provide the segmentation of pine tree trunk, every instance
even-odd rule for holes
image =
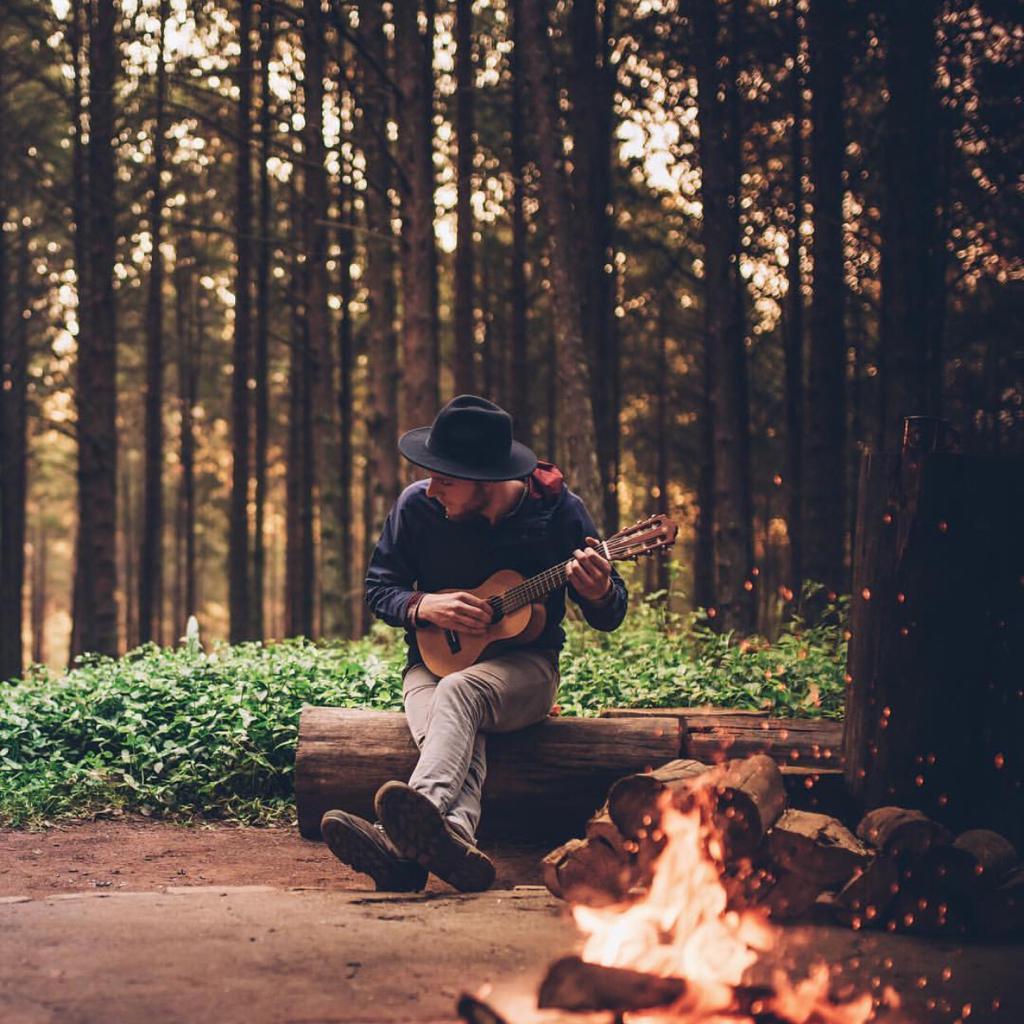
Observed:
[[[338,202],[340,222],[339,245],[341,256],[339,263],[339,292],[341,303],[339,330],[339,362],[340,368],[339,413],[341,429],[341,447],[340,458],[342,483],[341,504],[342,535],[346,538],[344,589],[346,600],[348,630],[350,637],[355,635],[362,602],[361,588],[354,586],[355,568],[359,563],[352,539],[355,525],[352,501],[354,475],[353,440],[354,418],[354,344],[352,326],[351,305],[353,288],[351,270],[354,254],[353,232],[350,225],[354,215],[351,184],[342,182],[339,189]]]
[[[846,342],[844,326],[845,283],[843,242],[842,181],[844,147],[843,108],[844,45],[845,23],[840,10],[822,0],[812,0],[809,11],[810,74],[813,97],[812,167],[814,179],[814,217],[813,250],[814,284],[810,321],[811,335],[808,393],[803,557],[806,575],[836,593],[846,590],[844,555],[846,516],[845,487],[846,403],[845,394]]]
[[[125,589],[124,628],[125,647],[128,651],[138,646],[137,585],[137,546],[135,505],[136,499],[131,470],[126,466],[118,477],[121,507],[122,539],[121,547],[124,585]]]
[[[256,310],[255,335],[255,446],[253,471],[255,478],[252,603],[253,637],[263,640],[267,637],[266,609],[267,595],[266,577],[267,567],[265,532],[270,411],[269,407],[270,393],[269,368],[271,228],[271,194],[268,164],[272,144],[270,70],[274,39],[274,10],[270,0],[260,0],[260,122],[259,136],[260,146],[257,262],[255,288]]]
[[[804,307],[802,289],[802,253],[800,229],[803,217],[803,78],[801,67],[802,36],[798,0],[793,0],[790,17],[791,47],[794,63],[790,73],[788,94],[793,118],[790,140],[790,177],[791,194],[787,242],[788,261],[784,329],[785,382],[787,528],[789,543],[789,562],[786,584],[795,608],[800,599],[803,577],[803,525],[802,512],[803,490],[803,361]]]
[[[27,228],[23,227],[19,230],[13,326],[7,329],[10,320],[4,318],[7,302],[0,298],[0,623],[0,682],[21,677],[23,670],[23,595],[25,580],[26,507],[27,493],[27,413],[28,323],[20,314],[29,304],[29,258]],[[6,295],[7,277],[5,253],[0,249],[0,293]],[[0,221],[7,210],[6,196],[0,195]],[[4,99],[0,91],[0,119],[4,116]],[[6,137],[0,122],[0,142]],[[0,155],[0,181],[4,169]]]
[[[372,442],[372,504],[369,543],[375,539],[398,492],[397,417],[398,372],[397,345],[393,320],[395,305],[394,264],[389,194],[390,164],[386,126],[388,112],[386,84],[381,77],[381,69],[387,66],[382,13],[380,6],[368,0],[361,0],[360,21],[366,57],[363,72],[363,109],[362,138],[368,183],[364,198],[367,228],[367,268],[369,369],[373,395],[368,427]]]
[[[928,366],[932,344],[928,335],[934,303],[931,292],[937,278],[933,269],[936,253],[936,147],[938,110],[935,89],[935,19],[938,8],[937,0],[925,0],[912,4],[895,4],[887,7],[886,67],[889,96],[885,125],[883,279],[884,309],[881,344],[885,357],[883,388],[883,428],[885,445],[893,450],[898,446],[904,416],[935,414],[928,382]]]
[[[325,164],[326,154],[323,135],[324,28],[320,0],[305,0],[303,29],[305,118],[304,137],[305,175],[304,216],[307,261],[305,309],[312,361],[314,471],[318,501],[320,554],[319,581],[321,600],[320,636],[335,640],[348,634],[342,566],[346,556],[340,518],[341,493],[338,410],[335,382],[334,341],[327,303],[327,255],[328,185]]]
[[[716,58],[720,54],[717,6],[715,0],[700,0],[693,5],[694,53],[697,74],[703,216],[702,237],[704,243],[706,342],[712,386],[714,453],[714,527],[716,620],[722,629],[748,632],[753,626],[753,605],[749,573],[752,566],[748,386],[741,297],[743,284],[739,273],[738,118],[730,109],[735,91],[735,37],[728,79],[720,74]],[[718,97],[721,92],[727,97],[724,105]]]
[[[578,258],[583,339],[588,348],[605,532],[612,533],[618,529],[617,471],[618,439],[617,379],[619,373],[612,310],[611,276],[604,268],[611,263],[611,157],[613,125],[613,78],[608,33],[598,12],[597,0],[576,0],[570,10],[570,28],[572,47],[571,87],[573,144],[573,182],[576,214],[575,225],[579,233]],[[605,18],[610,18],[610,4],[605,5]]]
[[[140,643],[161,639],[162,627],[163,560],[163,478],[163,294],[164,266],[161,248],[163,237],[163,219],[164,117],[166,82],[164,41],[170,0],[160,0],[152,180],[150,203],[150,225],[152,249],[146,319],[146,360],[144,510],[139,568],[139,615],[138,632]]]
[[[474,96],[472,44],[472,0],[456,0],[456,131],[458,146],[457,160],[456,197],[457,237],[455,257],[455,356],[454,365],[456,394],[474,393],[476,389],[474,359],[475,352],[474,279],[474,222],[471,201],[473,185],[474,129],[473,100]]]
[[[76,392],[77,407],[79,536],[77,541],[75,647],[72,654],[88,651],[114,656],[118,654],[118,628],[116,546],[118,439],[116,425],[117,335],[114,272],[117,236],[116,224],[115,127],[115,83],[119,60],[116,42],[117,9],[114,0],[97,0],[90,6],[91,22],[89,37],[89,136],[87,148],[88,184],[82,212],[87,221],[88,277],[79,281],[88,282],[80,306],[87,309],[79,335]]]
[[[433,81],[431,59],[418,26],[418,4],[411,1],[395,5],[395,46],[399,94],[399,155],[402,172],[402,297],[403,322],[402,345],[404,383],[402,399],[402,430],[430,424],[438,408],[437,339],[433,336],[432,281],[435,262],[432,145],[432,126],[427,112],[432,105]],[[428,91],[422,86],[425,80],[431,84]]]
[[[525,190],[523,178],[526,163],[523,115],[524,111],[524,71],[522,63],[522,29],[521,0],[510,0],[513,45],[510,57],[512,88],[510,122],[513,187],[511,216],[512,224],[512,246],[510,255],[508,300],[510,315],[510,329],[509,398],[507,407],[513,418],[516,437],[529,447],[534,433],[529,396],[527,327],[528,321],[528,302],[526,278],[526,265],[528,257],[526,222],[524,208]]]
[[[545,5],[539,0],[522,0],[524,57],[528,77],[533,115],[536,128],[544,213],[547,221],[554,320],[558,343],[558,404],[567,414],[560,417],[565,448],[565,466],[571,486],[580,495],[601,531],[604,505],[596,454],[595,426],[590,379],[582,333],[581,307],[573,262],[575,250],[570,234],[572,219],[568,188],[560,158],[561,148],[555,94],[552,79],[552,58]]]
[[[34,546],[31,609],[31,634],[32,638],[31,657],[33,664],[45,664],[47,649],[45,636],[48,595],[47,583],[48,551],[48,540],[47,521],[44,515],[39,515],[36,527],[36,536]]]
[[[236,643],[250,638],[249,541],[248,500],[249,472],[249,405],[248,380],[250,375],[251,253],[252,198],[251,193],[251,109],[252,53],[250,38],[252,0],[239,0],[239,44],[236,173],[235,220],[235,240],[236,258],[232,398],[232,484],[230,502],[229,551],[229,642]]]

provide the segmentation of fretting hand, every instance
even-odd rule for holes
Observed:
[[[493,621],[493,611],[491,605],[485,600],[469,592],[457,591],[448,593],[427,594],[421,599],[416,611],[417,620],[422,623],[429,622],[443,629],[474,634],[482,634]]]
[[[567,565],[567,581],[581,598],[591,603],[599,603],[608,597],[613,585],[611,579],[611,563],[595,549],[600,542],[595,538],[587,536],[586,541],[589,546],[585,549],[576,549],[573,553],[574,557]]]

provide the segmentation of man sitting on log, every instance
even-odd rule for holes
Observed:
[[[429,870],[461,891],[485,891],[495,879],[494,865],[475,843],[486,767],[484,733],[517,731],[545,719],[556,697],[566,589],[590,625],[605,632],[617,628],[626,613],[627,591],[621,578],[595,548],[595,527],[581,499],[564,485],[561,472],[512,438],[512,417],[497,405],[473,395],[454,398],[437,415],[432,426],[409,430],[398,442],[402,455],[431,474],[405,489],[390,512],[368,568],[365,597],[375,616],[406,631],[409,658],[402,682],[407,723],[421,754],[409,782],[388,781],[375,794],[376,825],[338,809],[325,813],[321,831],[332,852],[346,864],[373,877],[378,890],[417,891],[425,886]],[[512,569],[528,578],[556,565],[565,565],[566,583],[550,592],[533,614],[539,633],[524,643],[483,651],[481,659],[457,671],[437,674],[424,665],[416,630],[433,627],[443,630],[452,650],[484,633],[495,620],[495,604],[471,592],[496,571]]]

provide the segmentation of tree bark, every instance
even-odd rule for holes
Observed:
[[[161,247],[163,236],[163,187],[166,78],[164,45],[170,0],[160,0],[153,152],[153,169],[150,202],[150,230],[152,247],[146,326],[145,469],[142,545],[139,561],[139,615],[138,632],[140,644],[151,641],[162,642],[163,548],[163,460],[164,450],[163,413],[163,299],[164,265]]]
[[[793,119],[790,135],[791,193],[787,245],[788,256],[784,330],[786,440],[787,528],[789,543],[789,561],[787,585],[794,609],[800,601],[803,581],[803,430],[804,376],[803,357],[804,309],[802,289],[802,253],[800,229],[803,217],[803,114],[802,36],[798,0],[792,0],[790,22],[793,67],[790,72],[788,93]]]
[[[433,91],[432,54],[428,52],[418,24],[418,4],[410,1],[395,6],[395,42],[399,94],[399,153],[402,169],[402,294],[403,326],[402,345],[404,382],[402,430],[430,424],[438,408],[438,343],[434,336],[435,320],[432,305],[432,280],[437,257],[434,239],[433,158],[432,125],[430,115]],[[429,90],[424,89],[424,81],[430,84]]]
[[[928,367],[932,345],[928,332],[934,310],[935,263],[937,242],[936,185],[938,103],[935,88],[935,20],[938,10],[937,0],[924,0],[913,4],[896,4],[886,8],[886,70],[889,99],[885,119],[883,282],[884,304],[880,342],[885,356],[883,383],[883,426],[886,448],[897,448],[905,415],[937,415],[928,381]]]
[[[615,779],[672,758],[679,745],[678,728],[674,720],[646,719],[628,722],[594,719],[550,718],[535,726],[513,733],[488,736],[488,770],[484,790],[484,827],[492,833],[526,832],[564,837],[582,829]],[[302,713],[296,761],[295,786],[300,832],[308,838],[318,837],[320,819],[325,809],[340,807],[364,816],[372,816],[372,798],[382,780],[407,778],[416,764],[417,751],[402,713],[307,706]]]
[[[48,569],[48,523],[45,515],[40,515],[36,524],[33,564],[31,608],[31,659],[36,665],[45,663],[47,654],[46,631],[46,618],[49,595],[47,583]],[[0,679],[4,678],[0,672]]]
[[[728,113],[735,87],[735,65],[727,76],[721,75],[716,58],[720,53],[717,0],[699,0],[693,7],[694,52],[698,84],[698,117],[700,128],[701,187],[705,277],[706,352],[711,375],[714,472],[715,620],[722,629],[746,632],[753,628],[752,582],[749,574],[753,563],[750,486],[749,405],[743,320],[739,297],[742,291],[738,249],[739,227],[738,165],[739,141],[735,136],[737,118]]]
[[[560,417],[566,457],[565,466],[572,487],[584,500],[599,530],[603,531],[604,500],[596,454],[595,425],[590,378],[582,332],[581,308],[573,259],[574,248],[570,236],[571,210],[568,189],[560,159],[560,137],[555,96],[551,75],[553,67],[546,6],[538,0],[522,0],[524,54],[536,131],[544,211],[549,231],[548,239],[554,320],[557,337],[559,407],[567,409],[568,415]]]
[[[255,288],[256,310],[255,335],[255,443],[253,471],[255,478],[252,605],[253,637],[261,640],[267,638],[267,624],[265,620],[267,560],[265,534],[270,410],[269,406],[270,392],[269,370],[271,227],[271,191],[268,165],[272,146],[270,66],[274,44],[274,10],[271,0],[260,0],[260,90],[259,139],[260,145],[257,258]]]
[[[251,638],[250,601],[248,490],[250,474],[249,449],[249,400],[248,383],[250,374],[252,209],[251,184],[251,108],[252,52],[250,37],[252,0],[239,0],[238,15],[239,44],[236,171],[235,217],[235,243],[236,257],[232,393],[232,482],[230,502],[229,547],[229,637],[232,644]]]
[[[612,219],[609,211],[612,202],[611,165],[612,160],[614,67],[610,62],[610,24],[612,4],[604,4],[603,16],[599,14],[597,0],[574,0],[570,12],[572,74],[570,78],[573,141],[572,174],[576,214],[575,224],[579,234],[578,252],[582,332],[590,361],[597,455],[603,498],[604,530],[610,534],[618,530],[618,394],[619,366],[612,302]]]
[[[87,222],[88,278],[80,306],[87,309],[80,332],[75,396],[77,404],[79,537],[77,547],[74,654],[90,651],[113,656],[118,655],[118,628],[116,550],[118,438],[116,424],[117,400],[117,331],[114,280],[117,234],[116,228],[115,123],[115,87],[119,58],[116,39],[117,8],[113,0],[96,0],[92,5],[88,48],[89,76],[89,137],[87,148],[88,185],[82,213]]]
[[[319,560],[320,632],[325,639],[337,639],[347,635],[346,596],[343,589],[343,564],[346,555],[340,519],[341,491],[338,411],[332,333],[327,304],[327,254],[328,186],[325,164],[326,154],[323,135],[324,28],[320,0],[305,0],[303,28],[305,117],[304,136],[305,182],[304,207],[304,233],[306,242],[305,311],[312,364],[313,434],[313,460],[319,522]]]
[[[23,672],[23,595],[25,580],[26,505],[27,495],[27,412],[28,326],[22,314],[29,304],[28,285],[29,271],[28,228],[22,226],[18,233],[18,247],[13,310],[15,314],[13,325],[8,328],[11,318],[5,317],[7,304],[6,238],[0,250],[0,622],[0,683],[21,677]],[[6,112],[0,73],[0,140],[5,139],[3,120]],[[0,223],[7,211],[7,196],[0,194]],[[0,189],[5,185],[3,158],[0,154]]]
[[[526,276],[528,253],[526,221],[524,208],[525,188],[523,177],[525,172],[524,81],[521,0],[510,0],[512,50],[509,57],[512,89],[510,114],[512,193],[511,202],[512,244],[510,253],[508,298],[509,312],[509,398],[507,407],[513,418],[515,436],[528,447],[532,445],[534,432],[531,411],[528,374],[528,302]]]
[[[846,473],[846,342],[844,326],[845,283],[843,233],[843,157],[844,153],[843,92],[846,29],[841,7],[818,0],[813,0],[809,8],[810,77],[813,94],[812,168],[814,177],[814,223],[813,246],[814,285],[810,319],[811,337],[808,392],[803,561],[806,575],[836,593],[847,590],[844,563],[846,511],[845,487]]]
[[[473,136],[474,126],[474,66],[472,52],[472,0],[456,0],[456,132],[458,148],[456,166],[457,197],[456,201],[457,235],[455,259],[455,309],[454,320],[455,338],[454,381],[456,394],[474,393],[476,389],[474,360],[475,354],[474,243],[473,235],[474,223],[472,204],[474,144]]]
[[[364,196],[367,233],[365,274],[368,299],[367,341],[369,352],[369,377],[372,389],[372,405],[367,424],[372,447],[371,457],[372,503],[367,536],[369,544],[376,537],[398,492],[399,482],[397,448],[398,369],[397,346],[393,318],[395,304],[394,260],[389,191],[391,176],[386,124],[388,114],[387,87],[380,70],[387,66],[381,6],[369,0],[361,0],[359,11],[366,57],[362,68],[363,110],[361,143],[364,151],[368,184]]]

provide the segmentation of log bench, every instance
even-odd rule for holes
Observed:
[[[646,716],[634,719],[552,718],[519,732],[487,736],[488,771],[483,796],[482,835],[507,835],[522,838],[564,839],[581,831],[616,779],[660,765],[677,758],[682,738],[678,718]],[[327,809],[340,808],[373,820],[373,797],[378,787],[389,779],[407,780],[415,765],[417,753],[403,713],[307,706],[301,713],[295,771],[295,792],[300,832],[304,838],[320,839],[320,819]]]

